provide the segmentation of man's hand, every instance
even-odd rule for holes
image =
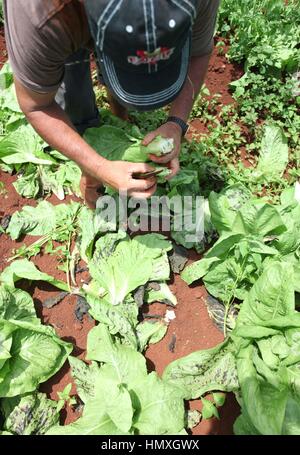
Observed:
[[[195,100],[196,99],[206,74],[210,57],[210,54],[200,56],[195,56],[191,57],[189,68],[188,75],[183,87],[176,99],[172,102],[171,107],[168,115],[178,117],[185,121],[188,119]],[[167,164],[172,172],[168,178],[172,178],[180,169],[178,159],[180,148],[182,132],[180,126],[173,122],[167,122],[154,131],[148,134],[144,139],[143,144],[148,145],[156,136],[160,135],[164,137],[174,138],[174,150],[169,154],[162,157],[158,157],[151,155],[149,156],[152,161],[162,164]]]
[[[156,190],[156,178],[153,176],[146,179],[137,179],[133,178],[133,173],[143,173],[153,171],[153,167],[145,163],[133,163],[124,161],[107,161],[103,163],[99,169],[99,179],[107,185],[121,192],[127,192],[128,195],[139,199],[151,197]]]
[[[87,202],[89,206],[93,206],[96,198],[97,180],[100,184],[105,184],[110,186],[119,191],[127,191],[128,195],[138,198],[146,198],[151,196],[156,190],[156,178],[152,177],[145,179],[133,179],[132,173],[143,173],[153,171],[153,169],[150,165],[142,163],[135,163],[112,161],[107,160],[99,155],[75,130],[65,112],[55,103],[55,93],[45,94],[39,94],[26,88],[17,80],[15,80],[16,91],[20,106],[29,121],[41,137],[50,145],[78,164],[82,170],[85,176],[89,176],[87,181],[83,178],[81,188],[85,194],[87,189],[95,193],[89,195]]]
[[[166,155],[159,157],[150,154],[149,157],[153,162],[160,164],[167,164],[172,173],[167,177],[169,179],[175,176],[178,172],[180,168],[178,156],[179,156],[181,143],[181,138],[182,132],[180,126],[175,123],[171,122],[167,122],[159,127],[154,131],[146,135],[143,141],[143,145],[147,146],[151,142],[159,135],[166,138],[173,138],[174,142],[174,147],[173,151]]]

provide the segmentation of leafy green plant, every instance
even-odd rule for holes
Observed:
[[[162,149],[171,150],[172,146],[171,140],[165,138],[157,144],[157,140],[147,146],[148,147],[142,145],[141,135],[138,129],[132,130],[131,135],[129,135],[125,130],[115,126],[105,125],[98,128],[89,128],[86,132],[84,136],[85,139],[100,155],[112,160],[121,160],[135,162],[143,162],[150,161],[148,155],[153,152],[153,147],[156,151],[156,153],[167,153]],[[155,167],[154,163],[151,164]]]
[[[276,201],[279,195],[286,186],[285,178],[289,175],[289,185],[297,180],[297,174],[294,170],[297,166],[299,151],[299,104],[297,95],[299,86],[297,74],[300,59],[299,46],[299,0],[294,0],[287,3],[281,1],[265,0],[260,0],[254,3],[249,0],[237,4],[232,0],[224,0],[221,5],[218,23],[218,33],[221,39],[228,39],[230,44],[227,56],[230,60],[244,64],[245,74],[238,80],[230,84],[236,102],[234,106],[230,106],[231,116],[228,123],[238,123],[243,129],[242,139],[231,155],[226,149],[219,158],[229,165],[233,181],[246,184],[250,189],[258,195],[267,195],[272,199]],[[281,128],[288,140],[289,152],[289,171],[281,179],[271,185],[264,183],[262,186],[252,181],[248,185],[249,175],[244,170],[243,166],[236,158],[241,147],[245,146],[246,150],[242,155],[251,166],[256,163],[256,154],[259,150],[259,141],[261,134],[261,124],[266,121]],[[230,165],[234,161],[235,166]]]
[[[54,150],[48,151],[48,145],[44,142],[27,122],[18,104],[14,87],[12,71],[7,62],[0,71],[0,166],[4,171],[12,173],[17,173],[18,179],[13,183],[16,190],[19,194],[25,197],[35,197],[53,192],[60,200],[64,200],[65,194],[73,194],[80,195],[79,183],[81,175],[81,171],[75,163],[70,161],[60,153]]]
[[[9,260],[10,261],[23,257],[29,258],[39,254],[43,246],[45,252],[58,255],[59,261],[62,263],[60,267],[66,272],[68,285],[70,290],[71,262],[72,257],[71,252],[71,244],[77,233],[78,227],[78,220],[82,206],[78,203],[72,202],[68,205],[62,204],[55,206],[46,201],[41,201],[36,207],[26,206],[20,211],[14,213],[11,218],[9,225],[6,231],[14,240],[19,238],[23,234],[29,234],[33,236],[39,236],[39,239],[32,243],[28,246],[24,245],[17,250]],[[53,241],[59,242],[60,245],[54,248]]]
[[[131,348],[118,344],[110,334],[105,326],[101,324],[90,331],[88,338],[87,359],[92,360],[91,366],[75,358],[70,357],[72,373],[76,383],[79,395],[84,403],[83,415],[76,422],[69,425],[52,427],[47,433],[52,435],[67,434],[111,434],[178,434],[184,431],[184,408],[180,390],[160,378],[154,372],[147,374],[145,359],[142,355]]]
[[[149,343],[156,343],[163,338],[167,330],[167,325],[163,320],[154,322],[138,322],[139,306],[153,298],[152,294],[145,292],[148,281],[157,281],[161,295],[157,292],[153,300],[172,299],[172,295],[164,282],[169,278],[170,270],[167,252],[172,248],[171,243],[160,234],[149,234],[135,237],[131,240],[123,231],[116,233],[109,233],[99,238],[95,244],[95,250],[89,264],[89,270],[93,279],[84,289],[90,308],[90,312],[93,318],[106,325],[111,333],[120,337],[122,342],[142,352]],[[135,300],[135,290],[141,286],[144,290],[141,302]]]
[[[234,92],[234,97],[238,103],[237,108],[242,121],[249,127],[254,130],[258,119],[270,121],[282,128],[288,138],[291,149],[299,150],[299,106],[296,98],[293,94],[295,86],[295,81],[293,77],[287,77],[283,80],[270,76],[264,76],[248,71],[242,78],[230,84]]]
[[[281,206],[273,206],[260,199],[252,199],[242,202],[241,206],[234,206],[233,200],[230,196],[231,188],[218,195],[213,193],[210,197],[210,209],[213,223],[216,227],[220,236],[218,240],[200,261],[195,262],[182,272],[182,278],[189,284],[198,279],[202,278],[207,290],[215,297],[221,299],[225,307],[224,332],[226,336],[226,325],[228,312],[236,299],[243,301],[252,287],[267,265],[273,260],[289,261],[294,267],[296,277],[298,277],[299,269],[298,248],[300,240],[299,219],[300,207],[298,197],[298,185],[283,193]],[[297,278],[293,284],[295,291],[299,289]]]
[[[295,292],[300,292],[299,281],[300,215],[299,174],[299,83],[296,71],[299,66],[299,1],[260,0],[256,2],[223,0],[218,21],[218,53],[244,65],[245,75],[230,84],[235,103],[221,107],[219,95],[213,95],[203,86],[190,117],[200,119],[207,131],[182,144],[181,171],[173,180],[158,184],[158,195],[201,195],[205,197],[205,236],[202,242],[186,242],[184,233],[173,230],[176,213],[172,213],[171,237],[178,243],[205,253],[204,257],[186,268],[181,275],[188,284],[200,279],[223,308],[224,342],[208,350],[195,352],[170,364],[161,379],[154,373],[148,374],[142,353],[150,343],[159,342],[167,331],[167,322],[160,318],[153,323],[142,319],[140,309],[143,304],[158,301],[175,306],[177,302],[167,283],[170,277],[168,254],[172,247],[168,239],[158,234],[132,236],[111,226],[98,209],[94,212],[77,204],[53,206],[46,201],[14,213],[6,232],[15,240],[26,234],[41,237],[28,247],[23,245],[12,259],[26,257],[11,263],[0,275],[0,402],[3,434],[186,434],[184,428],[191,428],[203,418],[219,417],[218,407],[223,405],[226,392],[235,392],[241,407],[241,414],[234,426],[235,434],[299,434],[300,407],[299,370],[299,312],[295,310]],[[88,334],[87,362],[70,357],[73,378],[84,407],[82,416],[71,425],[59,426],[59,412],[65,404],[74,405],[70,383],[58,395],[58,402],[53,402],[36,390],[38,386],[58,371],[71,351],[71,346],[58,338],[52,328],[41,324],[35,313],[32,299],[26,292],[16,288],[19,280],[43,280],[70,292],[70,275],[77,254],[87,262],[92,281],[75,291],[87,298],[90,314],[100,323]],[[69,191],[79,195],[80,169],[58,152],[49,149],[27,123],[17,103],[11,69],[5,64],[0,74],[0,166],[3,171],[17,174],[15,189],[25,197],[35,197],[53,192],[61,200]],[[145,162],[148,152],[140,145],[144,135],[160,126],[168,116],[166,108],[148,113],[130,112],[131,124],[118,119],[102,108],[101,117],[104,126],[86,132],[86,139],[101,154],[109,158]],[[42,250],[57,255],[67,272],[67,284],[40,271],[28,259]],[[184,400],[201,399],[203,413],[184,413]],[[100,107],[108,107],[105,90],[99,87],[96,94]],[[71,254],[71,245],[76,237],[76,247]],[[195,213],[196,207],[190,206],[191,213]]]
[[[294,290],[295,276],[292,264],[275,260],[270,262],[249,292],[242,306],[232,334],[221,344],[212,349],[195,352],[171,363],[164,372],[163,378],[183,390],[186,399],[202,397],[205,393],[219,390],[236,392],[242,411],[241,416],[236,420],[234,428],[236,434],[299,434],[299,415],[300,411],[299,388],[299,367],[300,363],[299,348],[300,319],[299,312],[295,311],[295,295]],[[207,416],[215,415],[215,409],[205,400],[205,412]]]
[[[239,61],[247,59],[247,67],[255,66],[263,73],[267,71],[274,70],[285,71],[283,70],[293,71],[299,62],[299,49],[296,48],[299,41],[299,25],[300,21],[299,8],[299,0],[293,0],[286,4],[280,0],[258,0],[255,4],[250,0],[246,0],[238,5],[232,0],[224,0],[220,9],[219,26],[219,32],[230,36],[231,42],[229,53],[230,58]]]
[[[3,426],[5,432],[14,435],[36,435],[43,434],[50,428],[59,423],[59,414],[58,405],[55,401],[48,399],[44,393],[35,392],[33,393],[15,397],[2,399],[0,407],[5,420]]]
[[[70,382],[64,389],[62,392],[58,392],[58,397],[59,399],[57,405],[57,409],[59,410],[61,409],[67,404],[71,406],[76,404],[77,403],[75,398],[70,396],[72,385]]]
[[[166,121],[168,116],[167,109],[160,109],[154,111],[148,112],[130,111],[129,115],[134,124],[137,125],[143,135],[149,133],[147,132],[153,131]]]
[[[198,118],[205,124],[215,121],[214,120],[217,112],[217,108],[220,104],[220,100],[221,94],[215,94],[212,96],[209,90],[205,84],[204,84],[200,90],[197,98],[194,103],[190,116],[190,120]]]
[[[37,267],[30,261],[26,259],[21,259],[13,262],[7,267],[3,271],[0,276],[0,282],[9,286],[14,287],[15,283],[22,279],[41,281],[45,281],[65,291],[69,290],[67,285],[65,282],[56,279],[46,273],[39,271]]]
[[[53,328],[49,326],[42,325],[40,319],[36,317],[32,298],[24,291],[16,289],[10,284],[6,284],[5,275],[2,274],[0,279],[4,283],[0,288],[0,316],[1,336],[2,340],[1,347],[0,374],[0,397],[12,397],[34,391],[39,383],[44,382],[61,368],[72,348],[70,344],[64,342],[57,337]]]

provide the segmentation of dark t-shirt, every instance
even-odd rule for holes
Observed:
[[[5,35],[9,58],[15,76],[25,87],[40,93],[55,92],[60,85],[64,74],[64,64],[66,59],[80,48],[92,48],[93,44],[83,4],[78,0],[4,0]],[[200,56],[211,53],[213,45],[213,37],[217,12],[220,0],[200,0],[196,20],[193,27],[192,48],[192,56]]]

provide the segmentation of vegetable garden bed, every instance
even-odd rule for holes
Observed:
[[[202,373],[194,373],[194,383],[178,374],[177,366],[168,367],[173,361],[197,352],[218,346],[236,322],[235,303],[242,308],[234,340],[241,356],[237,368],[241,390],[238,395],[244,413],[236,429],[236,433],[277,433],[300,434],[300,378],[299,312],[295,310],[294,294],[297,302],[299,289],[299,198],[297,182],[299,175],[299,96],[295,79],[290,78],[299,63],[299,47],[287,42],[283,58],[282,43],[276,43],[277,56],[265,54],[256,41],[246,45],[254,37],[245,28],[251,19],[252,8],[248,7],[250,17],[240,10],[230,13],[231,1],[225,0],[221,11],[217,45],[210,63],[206,88],[193,110],[188,144],[184,145],[182,168],[190,171],[197,169],[200,185],[200,193],[209,198],[214,232],[207,232],[206,261],[188,268],[203,256],[204,248],[198,253],[193,249],[188,250],[188,263],[182,275],[173,272],[168,283],[178,302],[175,308],[164,303],[143,304],[140,314],[145,322],[162,320],[168,311],[174,311],[176,318],[169,321],[165,336],[157,343],[152,344],[144,351],[148,372],[155,371],[167,381],[184,388],[185,409],[202,411],[202,420],[199,412],[188,415],[195,425],[187,431],[192,434],[232,434],[234,424],[241,411],[233,393],[227,393],[225,405],[220,390],[238,390],[235,377],[224,379],[225,388],[216,387],[218,374],[203,372],[213,382],[206,388],[199,385]],[[31,188],[33,168],[25,167],[23,158],[9,175],[5,159],[0,170],[1,194],[0,220],[3,232],[0,236],[0,273],[26,256],[40,271],[66,283],[72,278],[65,273],[73,259],[67,253],[75,248],[75,236],[72,231],[60,231],[61,237],[43,243],[42,248],[29,254],[27,247],[40,239],[23,221],[8,219],[26,206],[35,207],[43,200],[22,197],[12,184],[18,181],[17,190],[24,195],[39,195],[45,190],[44,198],[54,206],[81,201],[76,195],[65,195],[69,186],[75,194],[78,180],[70,181],[66,172],[59,185],[57,176],[40,174],[40,188]],[[63,291],[44,280],[30,281],[22,279],[15,286],[32,295],[37,315],[44,325],[52,326],[60,339],[73,345],[72,357],[86,359],[87,336],[97,323],[88,313],[87,303],[75,294],[60,295],[61,301],[54,299]],[[67,425],[80,419],[89,392],[76,389],[69,365],[66,361],[49,379],[40,381],[39,391],[60,403],[60,425]],[[294,26],[299,25],[299,2],[293,1],[287,18],[281,11],[281,2],[273,2],[270,24],[283,17]],[[144,375],[135,389],[147,402],[147,392],[167,396],[174,393],[166,388],[163,393],[153,377]],[[161,111],[151,114],[132,114],[132,119],[143,133],[159,124],[165,113]],[[76,266],[74,276],[78,289],[91,278],[82,258]],[[12,105],[9,95],[2,86],[2,126]],[[153,434],[156,430],[139,422],[136,403],[134,432]],[[129,417],[120,422],[112,409],[115,425],[123,435],[130,429]],[[95,354],[96,347],[90,342],[89,359],[107,363],[104,351]],[[110,345],[107,333],[100,330],[93,335],[103,347]],[[112,334],[121,333],[121,340],[130,345],[128,332],[111,328],[110,324],[100,323],[100,327],[108,325]],[[268,415],[263,415],[264,400],[267,395],[278,404],[272,406]],[[129,408],[127,398],[112,388],[111,395],[122,401],[125,411]],[[53,154],[55,172],[66,165],[60,157]],[[185,366],[190,376],[192,369],[204,360],[200,357]],[[13,107],[9,123],[20,122],[21,116]],[[128,362],[138,368],[140,358],[128,355]],[[254,409],[249,409],[247,393],[256,397]],[[181,431],[177,422],[170,422],[170,432]],[[209,361],[216,365],[222,354],[213,354]],[[4,387],[0,397],[20,395],[12,391],[11,395]],[[242,64],[246,59],[249,67],[246,81]],[[6,423],[5,430],[17,433],[16,427]],[[41,161],[45,157],[37,147],[34,153]],[[181,412],[177,397],[174,402],[180,420]],[[271,30],[259,31],[266,41]],[[220,323],[216,307],[223,304]],[[230,360],[220,370],[230,372]],[[268,86],[270,94],[261,93],[259,88]],[[266,323],[270,317],[270,310],[275,320],[274,325]],[[98,91],[98,99],[104,104],[103,91]],[[227,57],[229,53],[238,62],[230,62]],[[262,418],[255,420],[255,412],[262,413]],[[79,366],[73,361],[73,376]],[[62,349],[67,354],[70,347],[67,343]],[[55,431],[61,433],[68,432],[66,427]],[[215,300],[209,301],[207,288]],[[254,304],[261,301],[261,306],[257,311]],[[7,274],[6,283],[15,279]],[[271,2],[266,2],[266,10],[271,9]],[[0,49],[5,62],[5,47]],[[215,229],[221,239],[216,243]],[[107,115],[108,123],[117,122]],[[12,133],[4,130],[4,139]],[[231,352],[231,340],[225,348]],[[0,142],[0,158],[4,149]],[[104,398],[99,396],[97,401],[103,403]],[[68,245],[67,250],[61,249],[61,245]],[[219,268],[213,277],[216,263]],[[279,379],[275,384],[274,371]],[[277,305],[272,306],[277,295]],[[285,351],[278,348],[285,344]],[[52,423],[58,423],[53,416]]]

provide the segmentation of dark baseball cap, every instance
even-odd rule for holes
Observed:
[[[140,110],[149,110],[161,107],[175,99],[182,88],[187,76],[190,54],[192,26],[197,14],[198,0],[84,0],[85,7],[100,66],[101,72],[105,83],[118,101],[124,106]]]

